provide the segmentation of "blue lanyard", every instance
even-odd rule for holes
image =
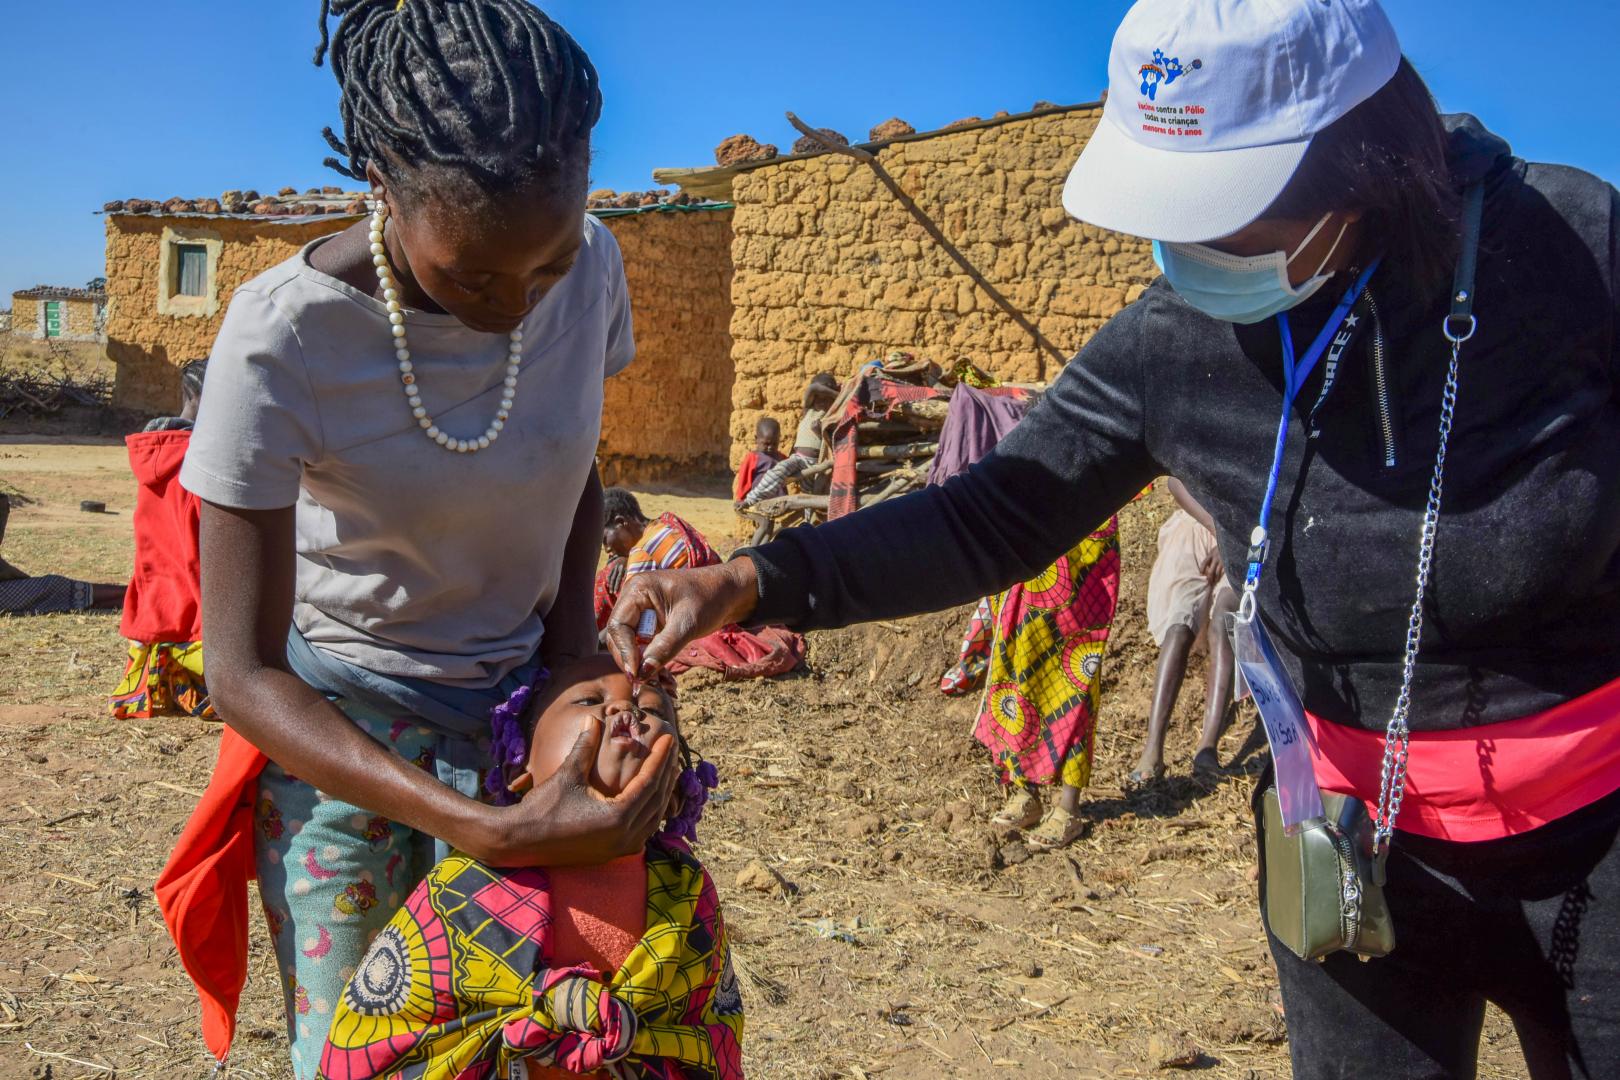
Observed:
[[[1299,391],[1345,320],[1379,264],[1380,259],[1376,257],[1347,290],[1297,366],[1288,312],[1279,313],[1277,317],[1280,333],[1284,370],[1284,384],[1281,414],[1271,467],[1257,525],[1249,549],[1245,588],[1249,592],[1257,586],[1268,549],[1267,525],[1269,521],[1284,459],[1291,410]]]

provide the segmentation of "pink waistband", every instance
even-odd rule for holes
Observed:
[[[1473,728],[1412,734],[1405,795],[1396,826],[1402,831],[1452,841],[1483,841],[1528,832],[1620,790],[1620,679],[1535,716]],[[1314,734],[1313,761],[1318,783],[1324,790],[1355,795],[1372,805],[1378,797],[1385,734],[1308,717]]]

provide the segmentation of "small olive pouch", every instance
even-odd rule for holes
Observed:
[[[1369,958],[1385,956],[1396,947],[1394,928],[1384,899],[1382,865],[1372,856],[1373,823],[1361,799],[1323,791],[1324,817],[1306,820],[1291,837],[1285,831],[1275,784],[1263,792],[1264,906],[1270,929],[1290,950],[1303,959],[1319,960],[1341,949]]]

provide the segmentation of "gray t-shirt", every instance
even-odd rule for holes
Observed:
[[[565,544],[600,434],[604,378],[622,370],[634,356],[630,306],[619,248],[608,229],[586,216],[583,245],[572,268],[523,323],[525,350],[514,409],[499,440],[479,453],[448,452],[424,436],[403,394],[384,305],[310,265],[309,254],[320,241],[237,289],[215,342],[197,423],[181,475],[183,486],[209,502],[246,510],[296,506],[296,625],[313,646],[374,672],[469,686],[490,686],[533,654],[543,633],[540,615],[555,599]],[[506,365],[508,337],[471,331],[451,316],[408,311],[405,324],[423,404],[444,430],[462,437],[481,435],[498,408]]]
[[[822,424],[825,417],[825,409],[807,409],[798,426],[794,441],[794,448],[804,448],[819,452],[822,447]]]

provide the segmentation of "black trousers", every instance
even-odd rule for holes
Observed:
[[[1494,841],[1461,843],[1397,833],[1389,859],[1386,896],[1396,931],[1397,948],[1387,957],[1364,962],[1347,953],[1334,954],[1321,963],[1301,960],[1266,929],[1279,975],[1296,1080],[1472,1078],[1487,1000],[1512,1018],[1533,1080],[1567,1077],[1620,1077],[1620,804],[1618,793],[1534,831]]]

